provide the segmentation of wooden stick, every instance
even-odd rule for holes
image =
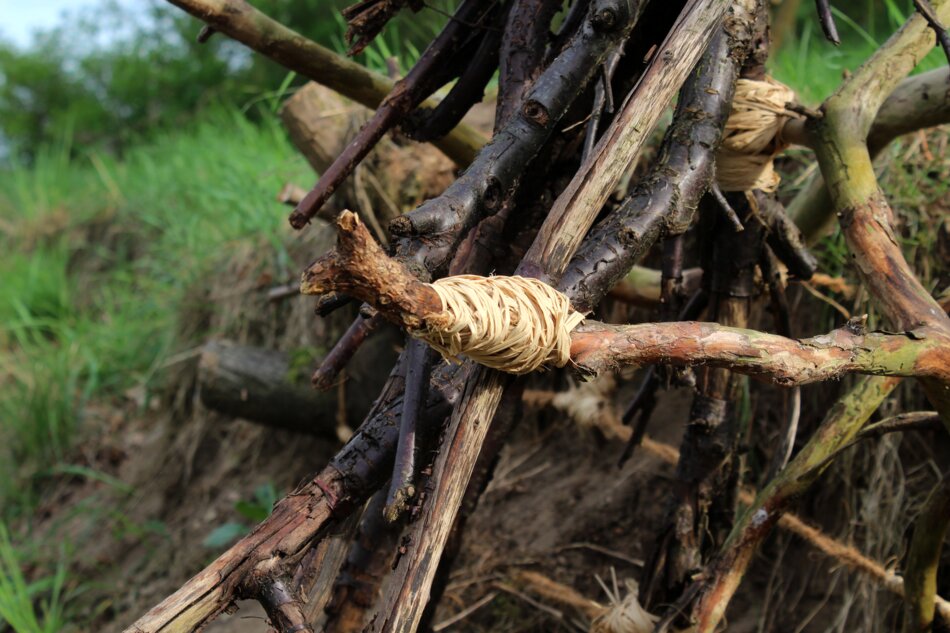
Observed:
[[[320,83],[370,108],[376,108],[394,88],[393,81],[356,63],[338,55],[263,14],[244,0],[167,0],[173,4],[208,24],[216,30],[240,42],[291,70]],[[451,133],[433,143],[459,165],[469,164],[485,141],[483,135],[464,125],[459,125]],[[434,107],[438,104],[432,100],[423,102],[423,106]]]

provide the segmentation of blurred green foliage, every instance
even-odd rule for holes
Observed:
[[[21,48],[0,39],[0,151],[9,157],[32,161],[42,146],[52,143],[67,144],[74,150],[91,146],[122,152],[135,140],[169,126],[180,125],[211,104],[224,103],[246,109],[263,102],[282,87],[286,89],[304,81],[284,69],[223,36],[215,36],[203,45],[195,40],[202,23],[168,3],[150,0],[133,8],[107,0],[66,13],[60,26],[36,33],[30,45]],[[341,52],[345,50],[343,35],[346,27],[338,11],[349,0],[262,0],[254,3],[257,8],[310,38]],[[440,10],[429,9],[400,16],[377,42],[356,60],[381,70],[389,56],[410,64],[446,19]]]

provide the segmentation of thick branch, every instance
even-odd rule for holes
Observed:
[[[643,148],[649,132],[654,128],[666,106],[698,62],[706,47],[719,31],[718,26],[730,4],[720,0],[705,2],[690,0],[651,61],[648,67],[595,148],[593,156],[582,166],[553,206],[533,245],[526,254],[522,265],[535,277],[547,268],[544,280],[558,280],[599,212],[628,167]]]
[[[659,363],[717,365],[745,374],[766,376],[778,384],[789,386],[840,376],[848,372],[888,375],[929,377],[950,380],[950,334],[937,327],[922,326],[906,334],[863,333],[861,324],[852,324],[831,334],[798,341],[780,336],[704,323],[667,323],[614,326],[589,321],[572,332],[571,361],[583,372],[598,373],[621,365]],[[384,254],[354,214],[345,211],[338,220],[338,249],[316,261],[304,274],[301,291],[308,294],[343,291],[372,304],[393,321],[412,329],[442,313],[441,301],[430,285],[417,281],[402,264]]]
[[[878,185],[866,139],[880,106],[904,76],[909,73],[934,45],[934,35],[926,20],[920,15],[913,15],[823,106],[825,116],[814,123],[814,133],[819,142],[816,153],[848,246],[859,274],[887,319],[898,329],[910,330],[924,323],[950,334],[950,319],[917,279],[904,257],[892,228],[893,213]],[[922,385],[950,429],[950,383],[925,380]],[[934,6],[937,17],[945,22],[950,17],[950,1],[943,0]]]
[[[561,288],[576,296],[575,304],[580,311],[595,308],[594,296],[603,296],[604,290],[615,285],[660,237],[684,231],[689,225],[699,200],[713,175],[715,154],[730,107],[738,68],[748,49],[750,31],[740,22],[732,25],[714,39],[682,91],[671,127],[666,134],[654,167],[638,184],[619,209],[594,226],[571,261],[561,280]]]
[[[524,103],[484,147],[472,164],[440,197],[428,201],[415,210],[395,220],[390,226],[391,235],[398,237],[396,252],[400,258],[420,267],[419,275],[441,275],[467,232],[483,217],[497,213],[515,190],[526,165],[531,162],[557,128],[559,121],[593,75],[611,47],[629,32],[636,12],[636,5],[630,0],[604,0],[598,4],[598,11],[612,15],[611,21],[596,20],[597,10],[591,14],[568,45],[536,80]]]

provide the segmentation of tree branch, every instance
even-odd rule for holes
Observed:
[[[370,108],[375,108],[394,90],[394,83],[389,79],[335,53],[306,38],[265,15],[243,0],[167,0],[173,4],[208,24],[215,29],[289,69],[326,86]],[[482,135],[465,125],[460,125],[442,139],[433,143],[450,158],[461,165],[469,164],[485,141]],[[422,106],[435,107],[436,101],[423,101]]]
[[[863,333],[849,326],[815,337],[797,340],[747,329],[723,326],[716,323],[686,322],[650,323],[616,326],[587,321],[572,332],[571,360],[581,372],[595,374],[627,365],[638,366],[660,363],[683,365],[708,365],[762,378],[780,386],[788,387],[841,377],[847,373],[901,376],[926,376],[950,380],[950,336],[937,329],[926,328],[909,334]]]
[[[950,474],[946,474],[935,486],[923,506],[916,520],[907,559],[904,580],[906,603],[903,629],[904,633],[919,633],[932,630],[934,625],[937,587],[937,575],[940,564],[943,542],[950,524]]]

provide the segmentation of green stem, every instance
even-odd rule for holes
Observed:
[[[916,521],[909,551],[904,579],[906,605],[903,633],[922,633],[931,631],[933,627],[937,586],[937,572],[939,567],[943,543],[950,521],[950,472],[935,486],[924,505]]]
[[[900,378],[862,378],[849,393],[834,405],[814,435],[788,466],[759,493],[754,502],[738,519],[720,554],[709,567],[704,584],[692,611],[697,633],[713,633],[721,621],[730,600],[737,588],[756,550],[791,504],[814,484],[830,462],[827,458],[853,439],[876,409],[900,382]]]

